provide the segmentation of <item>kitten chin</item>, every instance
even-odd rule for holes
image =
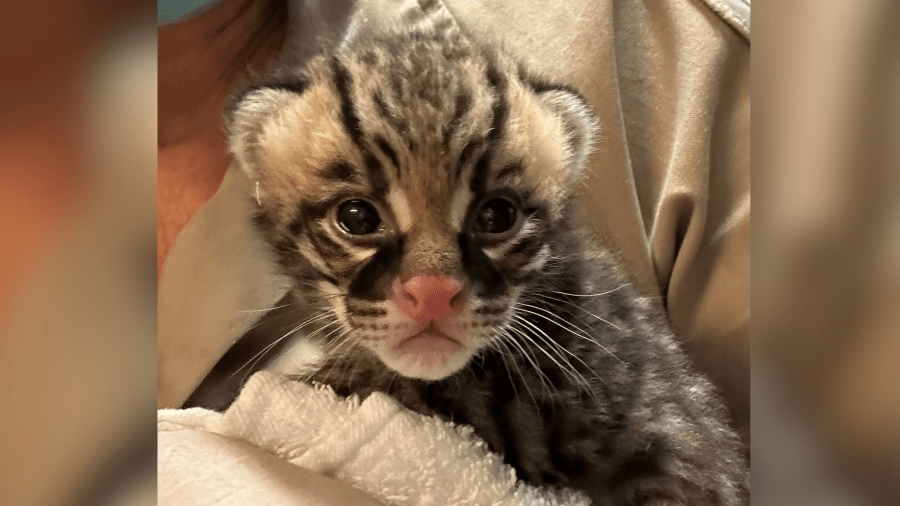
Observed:
[[[434,329],[429,328],[409,337],[400,340],[393,345],[381,342],[366,344],[387,367],[406,377],[428,380],[441,380],[461,370],[475,353],[464,344]]]
[[[468,309],[438,318],[413,319],[403,313],[395,302],[386,302],[379,305],[385,313],[371,325],[350,320],[348,327],[361,329],[355,339],[368,349],[388,368],[404,377],[431,380],[443,379],[461,370],[485,343],[482,335],[472,332],[472,315]]]

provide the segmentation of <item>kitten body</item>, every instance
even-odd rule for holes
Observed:
[[[458,33],[420,31],[363,40],[332,55],[317,58],[301,69],[284,69],[236,95],[227,120],[234,157],[256,183],[257,225],[276,251],[284,272],[296,282],[292,303],[315,312],[303,322],[302,344],[291,348],[276,362],[281,372],[330,386],[343,395],[391,394],[411,409],[469,425],[529,483],[583,489],[596,505],[649,504],[742,504],[747,501],[748,477],[740,443],[708,381],[692,371],[655,300],[639,296],[607,252],[593,248],[579,235],[571,196],[585,166],[597,128],[589,108],[575,90],[533,77],[509,56],[480,46]]]

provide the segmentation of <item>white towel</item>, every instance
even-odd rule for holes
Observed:
[[[161,505],[286,504],[376,504],[358,490],[387,505],[589,505],[587,498],[570,490],[542,489],[517,482],[514,470],[493,454],[468,426],[457,425],[410,411],[386,395],[375,393],[361,403],[356,399],[342,399],[326,388],[319,388],[282,378],[269,372],[260,372],[252,376],[236,401],[224,414],[201,409],[158,411],[159,453],[159,500]],[[286,462],[296,467],[294,475],[285,470]]]

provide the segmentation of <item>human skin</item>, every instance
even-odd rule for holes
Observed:
[[[194,213],[216,192],[230,162],[222,120],[223,105],[234,84],[250,68],[262,70],[283,42],[286,19],[286,3],[279,0],[225,0],[199,16],[158,29],[158,237],[158,276],[167,255],[178,234]]]

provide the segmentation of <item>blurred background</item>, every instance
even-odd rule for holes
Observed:
[[[752,245],[752,460],[754,504],[900,504],[900,39],[900,3],[877,1],[779,1],[753,2],[752,67],[753,118],[752,127],[753,240]]]
[[[155,504],[155,404],[156,290],[155,286],[156,228],[157,61],[154,2],[96,0],[64,2],[41,0],[30,2],[4,2],[0,15],[0,174],[0,505]]]
[[[172,146],[195,126],[188,121],[217,111],[187,115],[183,109],[157,111],[157,93],[177,91],[182,84],[163,77],[200,59],[163,58],[166,27],[157,31],[156,2],[95,0],[4,2],[0,23],[0,255],[0,505],[155,504],[155,309],[157,248],[165,249],[179,225],[219,184],[215,176],[200,186],[200,195],[177,195],[180,174],[166,173],[167,161],[190,155]],[[753,350],[752,463],[754,504],[799,505],[900,504],[900,176],[900,3],[872,0],[757,2],[753,6]],[[218,16],[226,21],[248,12],[256,30],[237,30],[240,50],[209,61],[227,70],[251,64],[279,43],[276,2],[226,0]],[[182,199],[185,215],[157,223],[157,173],[161,199]],[[213,129],[208,137],[193,138],[194,148],[218,152],[221,140]],[[206,94],[223,93],[221,83]],[[195,103],[185,87],[185,103]]]

